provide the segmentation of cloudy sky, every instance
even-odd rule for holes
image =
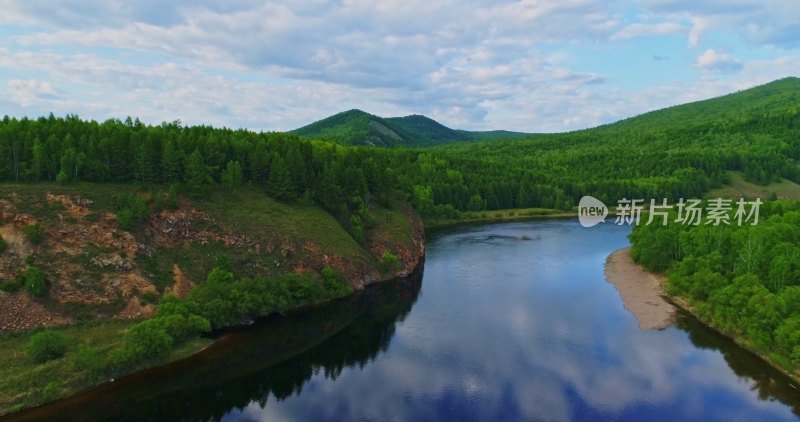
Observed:
[[[787,76],[800,76],[800,9],[794,0],[569,0],[475,1],[423,0],[256,1],[156,0],[122,1],[70,0],[66,1],[0,0],[0,115],[29,116],[76,114],[87,119],[138,117],[148,124],[180,119],[185,123],[265,130],[289,130],[343,110],[358,108],[382,116],[425,114],[449,126],[467,129],[506,129],[533,132],[563,131],[594,126],[662,107],[720,95]]]

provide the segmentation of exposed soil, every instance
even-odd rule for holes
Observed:
[[[663,292],[660,278],[646,271],[632,260],[630,253],[630,246],[613,252],[608,258],[605,267],[605,274],[608,282],[614,285],[620,294],[625,308],[634,315],[639,322],[639,328],[646,330],[667,328],[674,322],[676,309],[663,298]]]
[[[154,257],[159,248],[181,248],[218,243],[230,248],[243,249],[257,257],[277,253],[284,261],[256,258],[247,264],[252,273],[268,275],[295,272],[321,271],[323,267],[329,266],[342,272],[357,290],[373,282],[410,274],[418,265],[424,254],[424,228],[421,220],[410,207],[400,207],[397,218],[408,218],[412,225],[411,239],[400,242],[389,233],[374,230],[366,234],[365,250],[372,256],[353,259],[334,253],[324,254],[312,240],[300,245],[280,233],[257,239],[231,230],[208,214],[195,209],[190,203],[182,200],[177,210],[163,210],[153,214],[140,228],[139,237],[145,239],[143,244],[131,233],[121,229],[113,212],[98,210],[90,199],[77,195],[47,194],[41,197],[12,193],[0,200],[0,232],[8,247],[0,256],[0,281],[16,279],[18,270],[25,271],[30,264],[42,269],[49,286],[45,298],[33,300],[23,289],[15,293],[0,292],[0,332],[26,329],[39,326],[69,323],[78,312],[87,312],[96,317],[124,319],[150,317],[157,307],[153,304],[142,305],[140,300],[144,294],[159,294],[151,279],[154,275],[142,270],[136,256]],[[22,212],[17,208],[28,207],[28,201],[52,204],[43,242],[39,245],[32,245],[23,234],[22,227],[37,222],[34,215]],[[183,267],[171,263],[173,284],[165,287],[163,294],[175,294],[184,299],[195,285]],[[375,267],[385,250],[399,257],[400,266],[394,272],[381,274]]]

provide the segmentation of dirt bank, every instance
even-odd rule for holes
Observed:
[[[676,309],[663,298],[664,294],[660,284],[660,279],[656,276],[647,272],[632,260],[630,246],[613,252],[608,258],[605,267],[605,273],[607,281],[614,285],[620,294],[626,309],[633,314],[639,322],[639,328],[647,330],[654,329],[663,329],[671,325],[674,321]]]

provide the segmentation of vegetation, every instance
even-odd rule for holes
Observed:
[[[381,262],[381,268],[384,272],[388,272],[395,271],[399,268],[399,261],[397,256],[385,250],[382,255]]]
[[[124,347],[125,333],[135,322],[116,320],[97,320],[90,323],[83,323],[40,331],[34,331],[0,334],[0,358],[4,364],[0,366],[0,414],[70,395],[120,374],[120,370],[115,368],[113,358],[121,355],[116,351]],[[54,332],[56,336],[64,336],[66,347],[59,356],[42,363],[35,362],[27,350],[33,338],[44,332]],[[208,345],[211,340],[203,339],[189,340],[159,358],[144,361],[137,366],[129,367],[127,371],[154,366],[195,352]]]
[[[630,238],[633,245],[632,255],[635,260],[652,271],[666,271],[669,279],[669,293],[686,298],[699,318],[790,369],[800,368],[800,265],[797,259],[800,254],[800,202],[778,202],[766,202],[761,208],[761,214],[757,225],[683,225],[676,223],[665,226],[657,224],[635,226]]]
[[[477,132],[451,129],[427,117],[419,115],[411,115],[403,117],[382,118],[359,110],[350,110],[329,117],[292,131],[295,134],[310,138],[330,140],[347,145],[363,145],[393,147],[416,147],[437,145],[476,140],[487,140],[520,137],[528,134],[501,130]]]
[[[43,272],[38,268],[33,266],[29,266],[24,274],[23,282],[29,294],[34,297],[43,297],[47,290],[47,284],[44,278]]]
[[[43,363],[50,360],[62,357],[67,349],[67,338],[62,332],[50,330],[45,330],[32,336],[27,345],[27,351],[32,360],[37,363]]]
[[[283,201],[310,200],[332,213],[348,230],[358,221],[352,217],[362,205],[374,200],[388,206],[395,195],[408,201],[426,218],[456,218],[460,212],[521,208],[571,209],[583,195],[590,194],[607,203],[625,197],[666,197],[673,201],[681,197],[698,197],[729,180],[729,171],[739,171],[747,181],[762,185],[784,179],[800,183],[800,169],[794,162],[800,158],[800,128],[795,97],[800,79],[788,78],[736,94],[656,112],[598,128],[561,134],[535,135],[528,138],[459,143],[420,150],[347,147],[297,138],[297,134],[326,138],[318,133],[340,130],[331,122],[376,121],[374,116],[354,110],[311,125],[318,129],[299,129],[292,134],[262,133],[206,127],[182,127],[178,121],[150,127],[135,120],[109,120],[103,123],[81,121],[76,116],[42,118],[35,120],[5,118],[0,125],[0,155],[14,158],[0,164],[0,180],[17,182],[51,180],[61,173],[69,181],[136,181],[149,184],[185,183],[190,191],[205,191],[209,183],[223,183],[231,190],[248,183]],[[421,125],[421,116],[396,120],[382,119],[381,125],[398,135]]]
[[[34,224],[29,224],[23,227],[22,230],[28,241],[36,245],[37,245],[43,242],[45,237],[45,230],[43,226],[38,223],[32,223]]]
[[[561,134],[524,135],[507,132],[476,133],[452,130],[420,115],[385,120],[354,109],[289,133],[261,133],[204,126],[185,127],[178,121],[154,126],[142,124],[138,119],[83,121],[76,116],[1,119],[0,134],[0,190],[34,201],[12,200],[19,212],[31,214],[38,222],[22,228],[27,240],[34,245],[45,241],[45,229],[58,225],[63,205],[41,198],[57,186],[59,191],[84,194],[96,204],[86,220],[100,220],[98,211],[115,210],[118,224],[149,248],[143,224],[163,209],[179,209],[178,192],[193,197],[193,205],[237,233],[259,236],[281,232],[281,252],[269,247],[257,256],[243,249],[223,249],[223,240],[194,243],[183,248],[154,247],[153,254],[139,254],[135,261],[152,276],[159,293],[171,282],[172,265],[179,264],[193,280],[202,280],[183,301],[172,296],[163,299],[154,318],[144,321],[62,329],[70,344],[39,367],[7,355],[10,369],[0,369],[0,391],[15,391],[22,399],[0,395],[0,404],[34,403],[174,356],[175,350],[195,350],[201,333],[273,313],[346,295],[351,288],[342,275],[330,267],[296,274],[286,261],[298,262],[312,250],[342,255],[352,262],[366,262],[386,272],[396,270],[399,258],[387,250],[379,262],[364,250],[376,236],[410,239],[410,222],[399,216],[398,203],[410,203],[427,221],[442,222],[495,219],[561,213],[572,210],[582,196],[591,195],[610,205],[623,198],[693,198],[731,188],[743,193],[790,198],[800,180],[800,106],[797,99],[800,79],[790,78],[724,97],[650,113],[603,127]],[[774,202],[764,205],[759,226],[638,226],[631,236],[634,258],[652,270],[668,271],[672,293],[687,297],[704,320],[790,367],[800,365],[800,270],[798,266],[800,214],[797,204]],[[0,289],[12,292],[24,286],[33,297],[42,297],[48,289],[43,272],[26,260],[28,268],[13,281],[2,282]],[[28,333],[5,338],[1,350],[19,350]],[[443,142],[452,144],[416,149],[340,145],[331,141],[383,146],[420,146]],[[259,260],[259,275],[245,264]],[[37,255],[35,263],[45,269],[49,262]],[[34,375],[28,382],[11,370]],[[211,264],[222,249],[226,257]],[[94,338],[94,332],[105,332],[107,338]]]

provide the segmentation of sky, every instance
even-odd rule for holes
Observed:
[[[476,130],[504,129],[528,132],[560,132],[596,126],[664,107],[714,97],[800,73],[800,9],[794,0],[548,0],[544,1],[354,0],[325,1],[183,0],[70,0],[64,1],[0,0],[0,115],[36,117],[69,114],[99,121],[132,116],[152,125],[179,119],[185,124],[249,129],[257,131],[290,130],[354,107],[384,117],[423,114],[453,128]]]

